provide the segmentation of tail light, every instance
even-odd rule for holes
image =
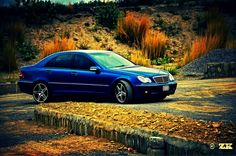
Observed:
[[[24,73],[23,75],[22,71],[20,71],[19,76],[20,79],[23,79],[24,77]]]

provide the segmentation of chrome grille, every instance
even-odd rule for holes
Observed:
[[[153,77],[153,78],[156,83],[167,83],[169,80],[168,74],[167,76],[157,76]]]

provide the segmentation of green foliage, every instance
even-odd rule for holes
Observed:
[[[25,38],[24,32],[25,28],[24,24],[16,19],[12,19],[12,20],[3,18],[2,20],[4,20],[4,23],[0,23],[0,37],[1,35],[0,42],[0,67],[2,71],[7,71],[9,72],[14,70],[17,68],[16,57],[16,42],[20,43],[24,43],[23,42]]]
[[[56,13],[55,4],[50,2],[51,1],[44,1],[26,0],[28,1],[23,1],[23,6],[22,6],[25,19],[27,23],[32,24],[44,24],[52,21],[54,20],[52,20]]]
[[[22,60],[28,61],[32,59],[36,58],[37,54],[38,56],[39,50],[39,49],[30,42],[32,41],[27,41],[25,42],[21,43],[23,44],[18,44],[17,46],[18,52],[22,55],[20,56],[24,59]]]
[[[80,44],[79,48],[82,49],[86,50],[90,48],[89,44],[87,44],[89,43],[85,41],[81,43]]]
[[[99,35],[95,35],[93,36],[95,40],[95,41],[99,42],[103,40],[102,39]]]
[[[68,40],[70,37],[70,32],[69,31],[65,31],[64,34],[64,38],[65,36]]]
[[[199,13],[198,15],[197,13],[196,20],[193,24],[193,29],[198,35],[202,35],[207,27],[207,25],[206,14],[204,13]]]
[[[120,5],[125,6],[129,5],[128,6],[130,5],[132,6],[143,5],[154,5],[152,4],[157,3],[155,2],[160,0],[126,0],[118,2],[120,3]]]
[[[95,18],[96,18],[97,23],[105,27],[111,28],[112,29],[116,28],[119,16],[120,16],[120,12],[116,4],[111,2],[106,4],[105,4],[97,9],[96,12]]]
[[[174,23],[169,25],[165,28],[167,29],[165,30],[168,36],[174,36],[180,33],[181,29],[177,23]]]
[[[167,68],[166,70],[173,75],[176,75],[177,73],[177,69],[175,68]]]
[[[170,63],[171,60],[170,59],[168,56],[164,56],[163,58],[160,57],[156,59],[152,60],[152,64],[155,65],[161,65]]]
[[[169,36],[175,36],[179,34],[181,30],[181,27],[177,24],[179,23],[169,23],[171,24],[166,23],[163,19],[160,18],[157,22],[156,20],[153,26],[154,28],[158,28],[157,27],[163,31],[165,31],[165,33]]]
[[[11,41],[7,41],[6,43],[5,41],[3,48],[2,47],[2,52],[1,67],[3,71],[7,71],[10,72],[16,69],[17,69],[16,58],[16,50],[15,46],[16,48],[15,42]]]

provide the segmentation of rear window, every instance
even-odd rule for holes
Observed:
[[[71,54],[63,54],[65,55],[60,55],[54,58],[48,62],[45,66],[47,67],[51,67],[64,68],[72,68],[73,59],[73,55]]]

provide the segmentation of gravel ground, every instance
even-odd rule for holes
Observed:
[[[203,56],[198,59],[195,60],[186,65],[178,70],[178,72],[182,73],[186,75],[203,75],[205,71],[205,66],[207,63],[214,62],[236,62],[236,49],[219,49],[210,52]]]

